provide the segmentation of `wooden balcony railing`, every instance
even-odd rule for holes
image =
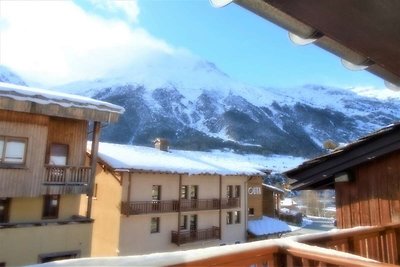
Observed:
[[[178,211],[179,206],[179,202],[175,200],[169,200],[167,201],[142,201],[126,202],[122,202],[121,207],[121,213],[125,215],[135,215],[139,214],[158,213],[174,212]]]
[[[79,186],[88,185],[91,177],[91,167],[63,166],[47,165],[45,166],[45,170],[44,185],[75,185]]]
[[[371,227],[363,227],[351,229],[340,230],[336,232],[332,232],[287,238],[274,240],[260,241],[239,245],[228,246],[229,248],[220,247],[222,248],[214,247],[208,252],[204,250],[200,252],[192,251],[187,251],[187,256],[180,253],[176,259],[169,259],[162,265],[175,266],[281,266],[335,266],[380,267],[399,266],[400,249],[400,223],[383,226]],[[204,257],[193,257],[190,255],[204,255]],[[184,260],[179,261],[178,257]]]
[[[220,234],[220,228],[214,226],[214,227],[206,229],[194,230],[196,231],[183,230],[179,232],[177,231],[172,231],[171,236],[171,242],[176,244],[179,245],[187,243],[205,240],[216,239],[218,239]]]
[[[153,201],[144,201],[122,202],[121,207],[121,213],[125,215],[132,215],[154,213],[179,212],[179,210],[184,211],[211,210],[216,210],[220,209],[220,203],[219,199],[182,199],[179,206],[179,200]],[[222,209],[233,208],[240,208],[240,198],[230,198],[228,199],[222,199],[221,204]]]
[[[341,266],[364,267],[390,267],[399,266],[400,243],[399,234],[400,223],[385,226],[369,227],[362,227],[308,235],[252,242],[248,243],[205,248],[201,249],[182,251],[159,253],[147,255],[131,256],[123,259],[125,265],[134,266],[248,266],[288,267],[301,266],[321,266],[337,267]],[[210,229],[209,235],[198,233],[197,239],[192,238],[189,232],[180,232],[181,243],[200,240],[198,237],[217,236],[219,229],[215,227]],[[364,254],[369,251],[371,246],[378,252],[371,254],[377,254],[381,253],[383,262],[366,258],[355,254]],[[116,266],[121,264],[121,259],[116,257],[102,259],[102,265]],[[349,253],[302,243],[303,242],[312,243],[328,247],[345,248],[354,250],[353,254]],[[74,265],[87,264],[87,260],[83,259],[74,261]],[[172,232],[172,242],[177,243],[178,232]],[[214,233],[212,229],[216,229]]]
[[[400,264],[400,223],[394,223],[384,226],[364,227],[348,229],[344,229],[336,233],[329,233],[313,236],[300,236],[297,240],[303,243],[346,252],[382,262],[393,264]]]
[[[240,206],[240,198],[229,198],[225,199],[222,199],[222,209],[239,208]]]

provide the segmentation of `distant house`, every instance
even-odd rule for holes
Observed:
[[[3,83],[0,83],[0,266],[17,266],[68,258],[90,256],[92,221],[90,217],[90,202],[83,216],[79,216],[80,194],[90,195],[94,169],[89,164],[85,164],[86,145],[89,131],[93,132],[94,153],[98,153],[96,147],[99,136],[101,122],[114,122],[123,111],[122,108],[108,103],[82,97],[50,91]],[[93,129],[89,129],[89,122],[93,122]]]
[[[280,204],[281,198],[284,194],[284,190],[281,189],[274,186],[269,185],[265,184],[262,184],[263,196],[263,214],[270,217],[278,217],[280,209]]]
[[[95,197],[93,204],[93,217],[95,221],[93,229],[92,256],[133,255],[155,252],[181,250],[217,245],[238,243],[246,241],[247,213],[247,182],[265,174],[246,163],[234,159],[230,159],[207,152],[201,152],[170,150],[163,140],[157,140],[156,148],[100,143],[96,176]]]
[[[348,228],[357,226],[382,225],[400,221],[400,122],[383,128],[348,145],[337,149],[331,153],[305,162],[296,168],[286,172],[287,176],[297,181],[291,185],[296,189],[300,190],[307,189],[315,190],[322,189],[336,189],[336,212],[337,224],[339,228]]]
[[[283,233],[291,231],[289,227],[286,223],[274,218],[279,209],[279,200],[280,202],[279,194],[283,193],[283,190],[275,187],[264,184],[262,177],[256,177],[247,181],[248,185],[248,190],[247,194],[248,198],[248,239],[251,240],[264,239],[273,236],[279,236]]]

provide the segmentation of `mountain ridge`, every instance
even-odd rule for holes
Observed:
[[[400,111],[400,96],[384,99],[363,95],[353,90],[310,84],[293,88],[279,88],[251,86],[234,80],[220,70],[212,62],[200,61],[187,61],[173,68],[173,62],[133,69],[124,73],[91,81],[81,81],[56,88],[65,92],[81,94],[123,106],[126,111],[121,117],[119,123],[109,125],[103,129],[102,140],[109,142],[150,146],[155,138],[160,137],[168,138],[172,148],[192,150],[231,150],[241,153],[274,154],[286,154],[296,156],[311,157],[324,153],[323,142],[329,138],[338,143],[347,143],[399,119]]]

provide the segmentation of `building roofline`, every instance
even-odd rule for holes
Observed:
[[[101,101],[86,97],[42,89],[0,82],[0,109],[13,111],[30,113],[51,116],[78,119],[91,121],[110,122],[116,122],[121,114],[125,111],[122,107],[107,102]]]
[[[355,166],[359,165],[395,151],[400,150],[400,123],[396,123],[385,127],[353,142],[344,147],[335,150],[328,154],[310,160],[293,169],[283,172],[286,176],[297,181],[291,184],[295,190],[310,189],[316,189],[333,188],[333,177],[336,173],[347,170]]]

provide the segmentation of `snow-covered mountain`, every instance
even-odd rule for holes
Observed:
[[[60,87],[58,90],[89,96],[123,106],[127,110],[118,123],[103,128],[102,137],[103,141],[150,146],[155,138],[162,137],[169,139],[171,147],[179,149],[201,150],[216,149],[230,149],[242,152],[265,154],[271,153],[310,157],[323,153],[322,143],[327,139],[331,139],[338,143],[345,143],[356,139],[378,128],[398,120],[400,116],[400,96],[394,93],[380,92],[381,98],[371,96],[371,90],[349,89],[336,88],[317,85],[307,85],[295,88],[269,88],[250,86],[232,79],[211,63],[200,59],[190,60],[164,55],[151,62],[116,72],[95,81],[82,81]]]
[[[1,65],[0,66],[0,82],[5,82],[13,84],[22,85],[26,85],[26,83],[16,74],[6,67]]]

